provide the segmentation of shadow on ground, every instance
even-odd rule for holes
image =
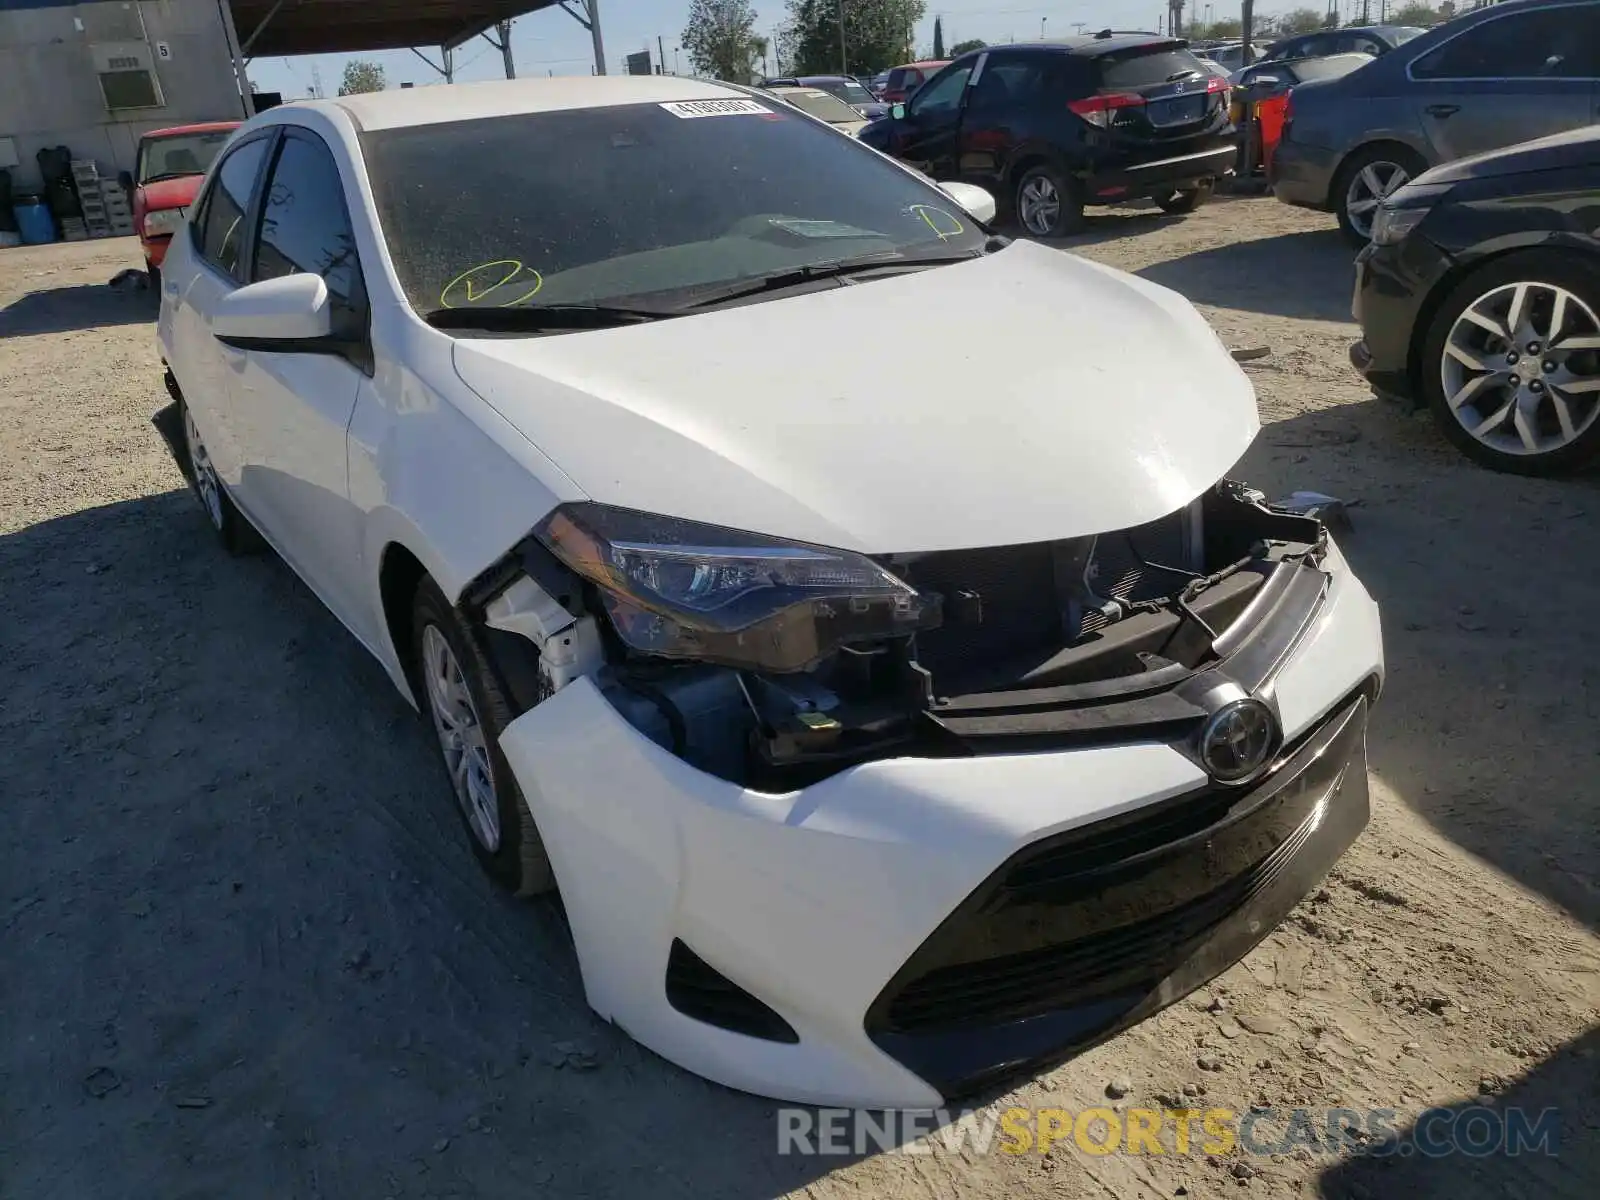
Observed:
[[[0,1112],[7,1195],[420,1196],[773,1197],[852,1160],[777,1156],[776,1106],[705,1083],[655,1058],[589,1012],[564,922],[554,903],[513,903],[489,886],[470,855],[427,731],[377,666],[275,557],[226,558],[187,491],[177,490],[40,523],[0,539],[0,654],[9,682],[0,703],[0,795],[6,796],[7,834],[0,852]]]
[[[1412,1200],[1459,1200],[1478,1197],[1538,1200],[1542,1197],[1594,1195],[1600,1187],[1600,1029],[1595,1029],[1551,1056],[1502,1093],[1427,1112],[1397,1130],[1399,1138],[1391,1152],[1348,1159],[1327,1170],[1321,1177],[1322,1194],[1330,1200],[1380,1200],[1399,1196]]]
[[[149,289],[118,291],[107,285],[79,285],[31,292],[0,311],[0,337],[30,336],[155,321],[160,302],[157,293]]]
[[[1208,248],[1139,270],[1142,277],[1178,291],[1194,303],[1281,316],[1343,322],[1349,322],[1354,252],[1335,228],[1288,234]]]

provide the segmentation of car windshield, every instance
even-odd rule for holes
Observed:
[[[858,112],[835,96],[823,91],[814,89],[806,91],[797,90],[781,93],[782,98],[808,114],[833,124],[858,123],[862,118]]]
[[[161,178],[205,173],[233,131],[221,130],[173,135],[145,140],[141,145],[138,162],[137,182],[142,184]]]
[[[361,137],[389,251],[408,301],[421,313],[464,307],[504,308],[541,305],[622,305],[646,296],[651,307],[720,285],[870,256],[976,255],[989,236],[942,193],[865,147],[771,101],[731,98],[565,110],[371,131]]]
[[[1399,46],[1422,35],[1426,30],[1419,27],[1399,27],[1389,31],[1393,45]]]
[[[875,103],[875,97],[864,87],[854,80],[830,80],[814,85],[830,93],[850,105]]]

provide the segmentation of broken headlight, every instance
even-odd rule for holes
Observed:
[[[939,597],[919,593],[871,559],[852,552],[785,542],[744,532],[590,503],[558,507],[534,533],[572,571],[597,586],[614,627],[625,644],[642,653],[780,673],[807,669],[843,645],[904,636],[939,624]]]

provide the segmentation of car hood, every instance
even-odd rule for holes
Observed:
[[[1136,526],[1176,511],[1226,474],[1260,428],[1252,386],[1201,316],[1181,296],[1145,281],[1033,243],[1019,242],[981,259],[890,278],[642,325],[541,337],[457,340],[453,357],[459,376],[597,502],[870,553],[932,551],[1069,538]]]
[[[1446,163],[1427,171],[1412,181],[1414,185],[1460,183],[1468,180],[1485,179],[1592,164],[1600,157],[1600,126],[1590,126],[1525,142],[1509,147]]]
[[[186,207],[192,203],[204,178],[203,173],[160,180],[141,185],[139,189],[145,211],[150,212],[182,207]]]

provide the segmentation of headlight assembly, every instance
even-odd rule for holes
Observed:
[[[845,644],[904,636],[940,623],[940,598],[918,592],[867,557],[846,551],[784,542],[754,534],[590,503],[558,507],[534,533],[570,569],[598,587],[617,633],[628,646],[643,653],[776,672],[803,671]]]

